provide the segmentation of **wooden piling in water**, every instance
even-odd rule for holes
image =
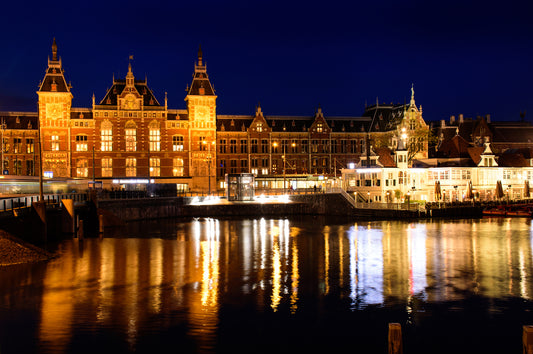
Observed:
[[[526,325],[524,326],[523,327],[523,354],[533,354],[533,325]]]
[[[98,217],[99,217],[99,233],[102,234],[104,233],[104,217],[101,213]]]
[[[84,238],[84,234],[83,221],[82,219],[79,220],[78,231],[78,239],[80,239],[80,240]]]
[[[402,338],[401,325],[398,323],[389,323],[388,342],[388,354],[403,354],[403,347]]]

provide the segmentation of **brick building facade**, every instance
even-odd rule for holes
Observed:
[[[252,116],[217,114],[215,93],[208,76],[201,49],[194,67],[193,79],[187,90],[185,109],[169,109],[166,94],[162,104],[154,95],[145,80],[136,79],[130,62],[125,79],[113,79],[112,85],[98,103],[93,95],[92,108],[77,108],[71,106],[73,94],[64,74],[63,64],[54,41],[47,69],[38,91],[38,112],[0,112],[4,170],[13,175],[38,175],[39,133],[41,141],[43,172],[46,176],[93,179],[103,181],[106,187],[127,181],[152,180],[156,183],[175,183],[183,190],[205,191],[209,188],[221,188],[226,173],[252,173],[264,180],[279,180],[280,176],[340,176],[340,169],[374,153],[373,149],[386,147],[394,151],[407,130],[415,148],[413,157],[427,157],[427,140],[416,136],[415,131],[428,132],[428,127],[422,117],[422,109],[415,105],[413,90],[410,104],[371,105],[358,117],[326,117],[319,107],[313,116],[265,116],[260,106]]]

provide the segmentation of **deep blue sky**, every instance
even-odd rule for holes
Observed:
[[[37,86],[44,74],[51,51],[52,38],[56,38],[67,80],[73,84],[73,107],[90,107],[93,92],[99,102],[112,82],[112,76],[123,78],[127,70],[129,55],[134,55],[133,70],[137,78],[146,78],[161,104],[167,91],[170,108],[185,108],[185,88],[191,81],[198,48],[201,43],[210,78],[215,87],[219,114],[253,114],[258,101],[266,115],[312,115],[320,103],[325,114],[331,116],[360,116],[366,103],[385,102],[403,103],[410,100],[410,85],[414,83],[416,103],[423,106],[425,120],[439,120],[463,113],[467,116],[491,114],[493,120],[518,120],[520,111],[527,111],[526,119],[533,121],[533,1],[482,2],[462,1],[376,1],[360,4],[356,1],[183,1],[87,1],[85,5],[60,0],[30,5],[23,1],[2,3],[0,74],[0,110],[36,110]]]

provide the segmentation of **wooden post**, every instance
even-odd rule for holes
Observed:
[[[34,202],[32,205],[36,212],[41,223],[41,228],[42,238],[45,243],[47,240],[47,228],[46,209],[46,205],[44,201],[37,201],[39,202]]]
[[[72,199],[61,199],[62,209],[62,231],[66,233],[75,233],[75,215],[74,204]]]
[[[79,222],[78,237],[80,240],[84,238],[84,237],[83,220],[81,219],[80,218]]]
[[[533,325],[526,325],[524,326],[523,327],[523,354],[533,354]]]
[[[403,354],[402,336],[401,327],[400,323],[389,323],[388,344],[388,354]]]
[[[104,233],[104,216],[105,215],[101,214],[99,216],[99,233],[102,234]]]

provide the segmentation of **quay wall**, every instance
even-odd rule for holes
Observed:
[[[320,215],[348,217],[356,219],[388,219],[438,217],[476,217],[481,216],[481,209],[464,207],[433,209],[429,211],[415,209],[409,210],[372,208],[372,205],[356,208],[340,193],[320,193],[304,195],[289,195],[290,203],[276,202],[234,202],[210,203],[206,202],[192,204],[192,198],[181,197],[108,200],[97,200],[97,211],[104,219],[104,224],[108,226],[122,223],[127,221],[173,217],[200,217],[211,216],[215,217],[252,216]]]
[[[214,204],[191,204],[191,198],[180,197],[112,200],[97,200],[97,206],[98,214],[103,216],[105,225],[113,225],[121,222],[146,219],[153,219],[169,217],[226,216],[277,216],[300,215],[318,215],[353,216],[356,209],[339,194],[315,194],[313,195],[298,195],[290,196],[290,203],[276,202],[268,202],[264,203],[254,202],[237,202]]]

